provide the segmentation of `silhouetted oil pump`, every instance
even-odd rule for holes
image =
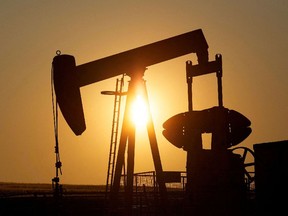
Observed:
[[[245,116],[234,110],[227,109],[223,106],[222,83],[222,56],[217,53],[215,60],[204,65],[192,65],[191,61],[186,61],[186,75],[188,87],[188,112],[181,113],[174,116],[167,120],[163,125],[164,130],[163,133],[167,140],[177,147],[182,148],[187,152],[187,162],[186,166],[187,172],[187,184],[186,188],[188,204],[187,205],[187,215],[242,215],[243,211],[243,204],[245,201],[245,181],[244,176],[245,170],[243,158],[229,150],[230,147],[238,144],[248,137],[252,131],[250,127],[251,123]],[[192,83],[193,77],[209,74],[216,73],[218,88],[218,106],[202,110],[193,111],[192,94]],[[211,150],[203,149],[202,144],[202,133],[212,133]]]
[[[80,92],[81,87],[119,75],[124,74],[128,75],[131,79],[129,83],[126,108],[125,112],[120,140],[112,189],[111,197],[116,200],[119,190],[121,173],[124,162],[124,154],[126,146],[126,142],[128,142],[127,186],[127,198],[128,205],[131,203],[133,188],[135,130],[134,126],[129,122],[128,117],[129,105],[140,86],[146,96],[146,100],[148,100],[146,92],[145,82],[143,78],[146,68],[155,64],[191,53],[196,53],[198,58],[199,68],[195,71],[205,70],[211,66],[213,67],[213,63],[208,63],[208,45],[201,29],[193,31],[160,41],[140,47],[91,62],[76,66],[74,57],[70,55],[58,55],[53,58],[53,69],[54,85],[57,101],[61,111],[67,123],[76,135],[80,135],[84,132],[86,128]],[[150,114],[150,119],[148,122],[147,129],[155,168],[157,181],[161,197],[164,201],[166,194],[165,179],[163,179],[163,172],[153,123]]]

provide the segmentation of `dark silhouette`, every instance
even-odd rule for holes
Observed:
[[[254,177],[246,168],[255,164],[244,162],[248,152],[255,156],[253,151],[245,147],[233,148],[247,138],[252,131],[250,120],[237,111],[224,107],[223,103],[222,82],[222,56],[217,54],[214,61],[209,61],[208,54],[208,45],[201,29],[200,29],[170,38],[77,66],[74,57],[70,55],[62,55],[58,52],[53,61],[53,82],[58,104],[67,123],[76,135],[81,135],[86,129],[85,121],[80,92],[80,87],[120,75],[128,75],[131,79],[129,83],[125,110],[116,163],[112,165],[112,174],[107,176],[107,183],[111,182],[111,187],[106,186],[106,192],[110,192],[108,205],[103,205],[106,210],[103,214],[118,215],[177,215],[222,215],[250,216],[263,211],[255,211],[250,199],[250,184],[254,181]],[[198,60],[198,65],[192,65],[191,61],[186,61],[186,77],[188,88],[188,111],[176,115],[167,120],[163,125],[163,134],[167,140],[177,147],[187,151],[185,195],[178,193],[173,193],[174,197],[170,199],[166,184],[174,181],[179,183],[183,180],[180,172],[167,172],[163,171],[154,127],[151,115],[147,125],[147,131],[155,168],[153,175],[153,200],[149,194],[149,187],[143,184],[140,206],[135,204],[134,163],[135,139],[135,126],[129,121],[128,116],[131,102],[140,88],[148,104],[147,91],[143,77],[146,69],[152,65],[190,53],[196,53]],[[192,91],[192,81],[194,77],[216,73],[218,88],[218,106],[201,110],[193,110]],[[257,209],[260,209],[269,202],[265,196],[266,185],[262,177],[263,188],[261,184],[261,174],[258,174],[258,181],[259,188],[258,194]],[[202,149],[202,133],[212,133],[211,149]],[[123,166],[127,172],[124,176],[124,188],[121,188]],[[243,154],[239,154],[236,150],[244,150]],[[179,194],[183,195],[180,202],[178,198]],[[126,150],[128,157],[125,163],[125,155]],[[273,190],[272,195],[280,195]],[[260,148],[255,146],[255,150],[259,152]],[[136,182],[136,195],[138,189]],[[124,196],[121,190],[124,189]]]
[[[82,65],[76,66],[74,57],[69,55],[58,55],[53,58],[53,71],[54,87],[58,103],[64,117],[67,122],[76,135],[82,134],[86,128],[79,87],[87,85],[119,75],[124,74],[128,75],[131,79],[128,86],[127,100],[117,158],[111,194],[111,208],[117,208],[118,201],[118,196],[123,165],[127,164],[126,206],[130,209],[132,208],[134,163],[135,139],[135,130],[134,125],[128,119],[130,105],[139,90],[142,91],[145,98],[148,104],[148,99],[146,91],[145,82],[143,78],[146,67],[155,64],[190,53],[196,53],[198,58],[198,63],[205,64],[208,62],[208,45],[201,29],[193,31],[147,45],[91,62]],[[157,178],[163,211],[165,211],[165,200],[167,199],[165,181],[163,177],[163,172],[153,123],[150,115],[147,126],[147,130]],[[126,143],[128,143],[128,154],[127,163],[123,162],[126,149]]]
[[[279,141],[254,144],[253,146],[255,154],[255,176],[256,198],[256,208],[259,215],[287,215],[288,212],[287,207],[287,200],[286,196],[288,192],[288,140]]]
[[[232,152],[229,148],[238,144],[244,140],[252,131],[250,127],[251,122],[244,116],[236,111],[227,109],[223,106],[222,85],[222,56],[218,54],[215,61],[206,64],[193,66],[191,61],[186,62],[186,78],[188,86],[188,112],[177,114],[166,121],[163,125],[164,129],[163,134],[172,144],[187,151],[187,162],[186,166],[187,176],[186,196],[185,215],[244,215],[246,192],[244,175],[245,171],[244,163],[239,155]],[[216,72],[218,87],[218,106],[203,110],[197,111],[193,110],[192,95],[192,83],[193,77],[203,75]],[[203,149],[202,144],[202,133],[212,133],[211,150]]]

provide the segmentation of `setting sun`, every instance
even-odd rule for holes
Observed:
[[[148,121],[148,106],[144,99],[139,94],[135,99],[132,104],[132,112],[131,114],[132,120],[136,127],[139,128],[146,126],[146,125]]]

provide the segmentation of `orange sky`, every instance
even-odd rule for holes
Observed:
[[[252,134],[240,145],[252,148],[255,143],[268,142],[288,139],[288,102],[287,98],[288,86],[287,74],[288,70],[287,58],[288,42],[288,4],[286,0],[240,1],[186,1],[182,0],[136,1],[94,1],[90,0],[76,1],[2,1],[0,11],[1,36],[0,65],[1,76],[0,83],[0,181],[13,182],[49,183],[55,174],[54,134],[51,95],[51,64],[57,50],[75,56],[78,65],[170,37],[201,28],[209,45],[210,60],[214,60],[214,55],[221,52],[223,59],[223,92],[224,106],[238,111],[250,119],[252,123]],[[62,184],[104,184],[106,179],[113,106],[113,97],[99,94],[104,90],[114,90],[116,77],[81,88],[82,98],[87,128],[83,135],[76,137],[60,115],[59,132],[60,150],[63,174],[60,178]],[[162,123],[172,116],[188,110],[185,75],[185,63],[188,59],[196,62],[195,53],[149,67],[145,74],[155,128],[164,170],[185,170],[186,153],[182,150],[174,147],[162,136]],[[194,108],[199,110],[217,105],[217,92],[216,79],[212,74],[194,79],[193,85],[193,96]],[[137,139],[135,171],[146,171],[154,169],[146,134],[139,132]]]

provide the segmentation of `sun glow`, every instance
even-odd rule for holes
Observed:
[[[147,125],[148,119],[148,106],[146,102],[145,101],[142,96],[138,95],[134,101],[133,100],[132,107],[132,120],[136,127],[139,128],[144,127]]]

